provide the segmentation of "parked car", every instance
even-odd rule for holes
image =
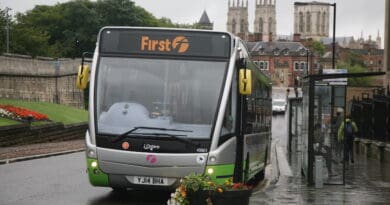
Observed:
[[[283,115],[286,111],[287,107],[287,103],[285,99],[274,99],[272,102],[272,109],[273,113],[283,113]]]

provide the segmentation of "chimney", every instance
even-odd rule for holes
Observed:
[[[301,42],[301,34],[299,33],[295,33],[293,36],[293,41],[296,42]]]
[[[262,33],[254,33],[254,40],[255,42],[262,41]]]

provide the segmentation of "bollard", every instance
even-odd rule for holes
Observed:
[[[315,176],[314,174],[315,180],[315,188],[323,188],[323,157],[320,155],[316,155],[315,158],[315,165],[314,163],[315,169]]]

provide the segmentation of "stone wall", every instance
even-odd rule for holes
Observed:
[[[24,124],[7,126],[0,126],[0,147],[18,146],[23,145],[38,143],[49,142],[54,142],[71,140],[76,139],[83,139],[88,128],[88,123],[80,123],[68,125],[65,125],[61,123],[50,123],[45,125],[33,126],[29,126],[28,124]]]
[[[75,84],[76,80],[78,67],[81,62],[81,59],[57,59],[38,57],[33,60],[30,56],[7,54],[2,55],[4,56],[0,56],[0,98],[19,99],[27,101],[39,101],[56,103],[80,108],[84,108],[84,92],[76,88]]]

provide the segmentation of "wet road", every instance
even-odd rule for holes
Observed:
[[[85,153],[77,153],[73,154],[59,156],[15,163],[0,166],[0,205],[41,205],[45,204],[66,205],[72,204],[93,205],[110,204],[114,205],[119,204],[135,205],[148,204],[164,204],[169,196],[168,192],[160,192],[144,191],[130,192],[125,195],[116,195],[108,188],[101,188],[93,187],[89,184],[87,176],[85,172]]]
[[[93,187],[89,184],[87,176],[85,172],[86,167],[85,162],[85,153],[75,153],[66,155],[27,161],[3,165],[0,166],[0,205],[17,205],[54,204],[59,205],[80,204],[93,205],[110,204],[114,205],[119,204],[165,204],[170,194],[166,192],[138,191],[129,192],[124,195],[115,194],[110,188]],[[284,122],[284,115],[278,115],[273,118],[281,122],[274,125],[274,133],[280,135],[280,139],[284,140],[285,132],[281,127],[285,127]]]

